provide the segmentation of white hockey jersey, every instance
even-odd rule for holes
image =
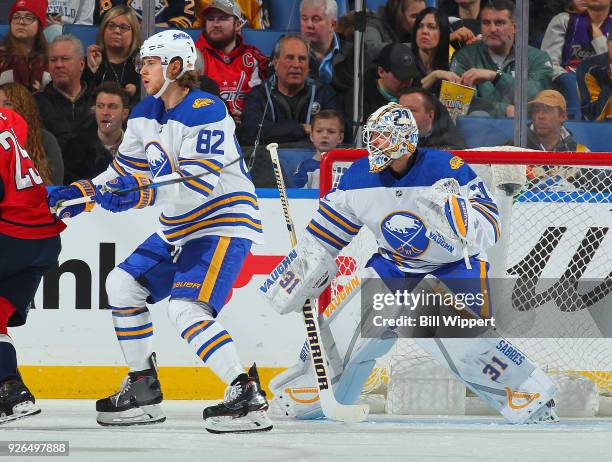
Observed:
[[[377,173],[369,172],[368,158],[364,158],[354,163],[343,175],[337,187],[320,200],[318,212],[306,229],[335,255],[350,242],[363,225],[369,228],[376,238],[381,256],[395,264],[400,271],[423,273],[431,272],[446,264],[463,259],[463,249],[434,229],[429,229],[419,215],[416,198],[441,178],[456,178],[461,188],[461,195],[468,198],[471,206],[476,212],[476,243],[468,248],[469,255],[486,259],[485,250],[495,244],[500,235],[499,220],[497,207],[483,182],[463,160],[445,151],[418,149],[414,155],[416,159],[405,175],[399,179],[393,176],[389,168]]]
[[[162,100],[151,96],[144,99],[132,110],[123,140],[112,163],[107,170],[92,180],[98,186],[120,175],[133,174],[145,174],[155,182],[174,178],[189,177],[205,173],[204,176],[157,188],[156,204],[162,207],[159,235],[170,244],[180,245],[192,239],[206,235],[214,235],[245,238],[257,243],[263,242],[261,219],[255,189],[241,155],[241,150],[235,135],[235,125],[224,104],[219,98],[199,90],[191,90],[177,106],[166,111]]]

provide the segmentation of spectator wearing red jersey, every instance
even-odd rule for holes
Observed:
[[[203,24],[202,33],[195,45],[203,55],[204,65],[204,74],[212,79],[220,86],[220,95],[228,104],[231,113],[236,123],[240,123],[245,98],[251,89],[266,79],[265,70],[270,60],[256,47],[245,44],[240,34],[240,30],[244,23],[240,14],[240,9],[233,0],[214,0],[201,12]]]
[[[0,111],[0,204],[0,298],[0,423],[36,414],[40,412],[31,393],[23,382],[17,368],[16,350],[6,328],[25,324],[28,312],[42,277],[57,261],[61,246],[59,234],[66,226],[52,215],[47,205],[47,193],[43,181],[24,148],[28,129],[27,125],[20,115],[3,107]]]

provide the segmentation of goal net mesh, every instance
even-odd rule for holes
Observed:
[[[510,316],[505,324],[509,334],[521,332],[520,338],[512,339],[526,355],[545,370],[586,376],[595,381],[601,393],[612,394],[612,234],[609,227],[612,222],[612,162],[594,167],[586,165],[565,165],[560,161],[550,161],[551,153],[504,147],[457,152],[481,177],[495,196],[499,207],[503,232],[501,239],[488,255],[491,267],[489,275],[505,280],[503,287],[512,287],[512,294],[507,291],[495,295],[504,297],[503,305],[511,308],[511,313],[495,313],[497,317]],[[339,270],[328,291],[318,301],[325,307],[353,277],[357,275],[377,248],[373,234],[363,226],[359,234],[342,252],[337,260]],[[411,339],[399,339],[389,354],[379,360],[365,387],[365,391],[376,389],[388,380],[390,363],[401,359],[426,360],[428,355]],[[325,156],[321,170],[321,196],[336,186],[340,179],[353,162],[367,154],[362,150],[334,150]],[[609,160],[609,154],[601,155]]]

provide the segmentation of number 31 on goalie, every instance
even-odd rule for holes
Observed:
[[[490,376],[491,380],[497,382],[503,371],[509,366],[505,363],[495,356],[493,356],[492,361],[483,368],[482,372],[486,375]]]
[[[301,280],[294,275],[296,274],[292,271],[287,271],[283,275],[279,281],[280,287],[284,289],[289,295],[299,282]]]

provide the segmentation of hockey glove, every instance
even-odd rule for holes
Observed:
[[[152,182],[149,178],[143,175],[127,175],[121,176],[107,182],[105,187],[98,186],[96,192],[95,201],[100,204],[103,208],[112,212],[121,212],[133,208],[140,209],[154,204],[156,197],[156,188],[146,188],[126,193],[120,192],[143,186],[150,185]]]
[[[79,180],[67,186],[59,187],[55,188],[49,192],[48,199],[48,204],[51,210],[60,218],[66,218],[73,217],[85,211],[91,211],[95,204],[94,200],[90,202],[62,207],[62,202],[69,200],[86,197],[91,197],[96,195],[94,184],[87,180]]]

